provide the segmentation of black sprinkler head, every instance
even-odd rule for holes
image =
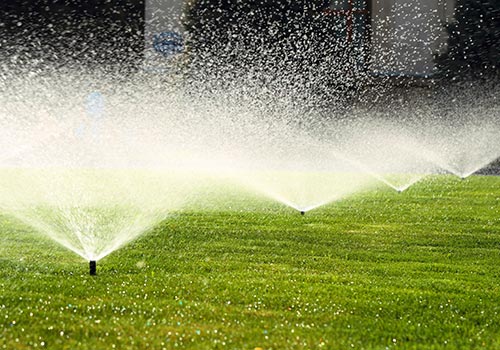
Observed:
[[[96,275],[96,261],[90,261],[89,265],[90,269],[90,275]]]
[[[302,215],[305,215],[305,211],[300,211],[301,216]]]

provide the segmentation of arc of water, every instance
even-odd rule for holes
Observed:
[[[85,237],[81,231],[78,227],[78,225],[72,225],[74,224],[70,225],[75,227],[70,231],[74,233],[74,234],[78,240],[81,246],[83,251],[84,251],[87,258],[87,259],[91,260],[95,260],[94,253],[90,251],[89,246],[85,241]],[[71,217],[71,213],[69,213],[64,216],[68,217]],[[94,244],[90,245],[93,246],[93,245]]]
[[[335,150],[335,146],[329,142],[327,143],[333,148],[328,150],[337,159],[345,162],[380,181],[391,188],[397,191],[404,191],[412,185],[422,179],[422,177],[414,181],[408,185],[401,188],[395,186],[382,176],[369,168],[360,163],[360,162],[350,158],[341,152],[342,151]],[[312,145],[311,141],[308,142]]]
[[[330,203],[341,198],[346,195],[334,195],[330,196],[326,199],[311,205],[302,206],[286,198],[272,189],[266,188],[264,192],[266,194],[270,197],[282,203],[287,206],[292,208],[298,211],[307,212],[311,210],[315,209]]]
[[[84,251],[78,249],[72,244],[66,240],[61,238],[57,236],[51,235],[49,233],[50,229],[49,229],[42,223],[38,221],[33,219],[27,215],[22,214],[18,212],[13,212],[12,215],[22,221],[32,226],[32,227],[40,229],[40,231],[44,233],[49,237],[66,248],[80,256],[84,259],[88,261],[88,257],[86,256]]]
[[[423,152],[418,154],[414,150],[409,148],[404,145],[400,146],[406,150],[406,151],[410,152],[415,156],[419,156],[431,163],[444,170],[449,173],[462,178],[466,178],[470,176],[479,170],[487,166],[499,158],[497,157],[488,159],[488,161],[484,162],[470,170],[464,173],[460,171],[456,168],[454,166],[450,165],[434,152],[427,149]]]
[[[134,225],[130,225],[128,233],[126,234],[116,236],[112,241],[112,244],[107,245],[105,250],[98,251],[94,257],[96,261],[100,260],[125,244],[137,238],[140,233],[144,232],[153,227],[153,224],[149,224],[145,226],[136,223]],[[130,234],[131,231],[134,234]]]
[[[331,151],[334,155],[336,157],[342,160],[347,162],[353,166],[358,168],[360,170],[370,175],[397,191],[402,191],[408,188],[411,184],[406,187],[407,188],[401,189],[395,186],[382,176],[379,174],[373,171],[359,162],[351,159],[344,155],[338,151]],[[415,181],[416,182],[419,180]]]

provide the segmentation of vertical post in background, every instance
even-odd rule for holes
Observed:
[[[145,0],[145,51],[144,58],[145,62],[144,67],[147,71],[162,72],[170,70],[177,59],[184,50],[184,28],[182,23],[185,6],[185,0]]]

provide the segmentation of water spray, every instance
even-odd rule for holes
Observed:
[[[95,119],[100,119],[103,115],[105,106],[105,102],[104,97],[100,92],[96,91],[91,93],[86,97],[85,103],[86,111],[88,116]]]
[[[96,262],[95,260],[91,260],[89,264],[90,270],[90,275],[92,275],[92,276],[96,275]]]

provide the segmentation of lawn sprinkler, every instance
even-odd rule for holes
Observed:
[[[92,276],[96,275],[96,262],[95,260],[91,260],[89,264],[90,270],[90,275],[92,275]]]
[[[301,216],[302,215],[305,215],[305,211],[300,211]]]

